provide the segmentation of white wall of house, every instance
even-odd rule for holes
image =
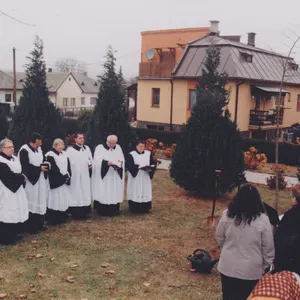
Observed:
[[[0,90],[0,103],[7,103],[11,105],[12,106],[14,105],[13,100],[13,90]],[[22,95],[22,91],[17,91],[16,95],[17,97],[17,103],[19,103],[19,101]],[[6,99],[10,99],[10,102],[7,102]],[[9,95],[11,96],[8,96]]]
[[[88,107],[86,108],[94,107],[93,100],[95,103],[95,98],[94,100],[92,99],[97,97],[97,93],[84,93],[71,74],[67,77],[67,78],[59,88],[55,96],[53,94],[52,99],[56,102],[56,106],[60,108],[79,108]]]
[[[73,107],[80,107],[80,100],[82,92],[81,88],[80,88],[72,75],[70,74],[67,78],[62,84],[57,91],[56,96],[56,106],[60,108]],[[68,99],[66,100],[64,102],[64,99]]]

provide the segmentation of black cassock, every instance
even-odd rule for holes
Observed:
[[[71,176],[71,172],[69,160],[65,152],[60,153],[53,149],[46,154],[46,161],[50,163],[49,178],[50,189],[49,198],[46,216],[47,223],[54,225],[62,223],[67,221],[69,214],[68,210],[69,206],[71,193],[67,185],[70,185]]]
[[[11,157],[7,156],[3,153],[0,153],[0,205],[0,244],[14,244],[16,240],[17,234],[23,226],[24,222],[28,219],[28,204],[26,194],[24,189],[25,177],[21,173],[21,166],[17,157]]]

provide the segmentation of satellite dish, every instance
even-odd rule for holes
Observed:
[[[154,49],[150,49],[146,51],[145,55],[148,60],[150,60],[155,56],[155,52]]]

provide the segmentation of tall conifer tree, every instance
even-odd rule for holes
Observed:
[[[100,88],[96,105],[88,127],[88,137],[90,146],[94,149],[97,144],[105,142],[108,135],[113,134],[117,135],[119,139],[119,143],[122,147],[126,155],[130,151],[132,142],[135,140],[128,121],[128,117],[126,105],[126,100],[122,70],[118,73],[116,72],[115,65],[116,61],[112,47],[109,47],[106,57],[106,61],[104,65],[104,71],[100,79]]]
[[[227,74],[218,72],[220,61],[220,52],[217,47],[211,46],[207,51],[204,67],[202,71],[202,75],[198,82],[197,89],[197,102],[193,108],[191,115],[187,123],[182,129],[182,134],[177,144],[172,160],[171,168],[170,172],[171,176],[178,185],[189,191],[195,191],[204,196],[212,196],[215,191],[216,168],[221,170],[219,185],[219,191],[224,192],[231,191],[238,184],[238,174],[242,172],[244,168],[240,134],[235,124],[230,120],[227,108],[229,100],[230,90],[226,89],[228,82]]]
[[[46,67],[43,55],[43,41],[38,37],[35,38],[33,50],[28,58],[29,62],[26,67],[26,77],[22,94],[19,105],[18,104],[13,116],[12,127],[9,134],[10,138],[14,141],[17,150],[27,141],[29,136],[34,132],[40,133],[43,137],[43,149],[46,151],[51,148],[52,143],[55,138],[63,137],[62,118],[60,113],[49,99],[49,93],[46,82]]]

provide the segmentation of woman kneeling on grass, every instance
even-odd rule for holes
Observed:
[[[223,300],[245,300],[249,295],[263,274],[265,269],[270,266],[273,262],[275,254],[272,229],[268,217],[265,213],[265,210],[258,191],[253,185],[244,185],[233,199],[228,209],[223,214],[216,231],[216,238],[221,250],[221,257],[218,265],[218,269],[221,274],[222,284]]]

